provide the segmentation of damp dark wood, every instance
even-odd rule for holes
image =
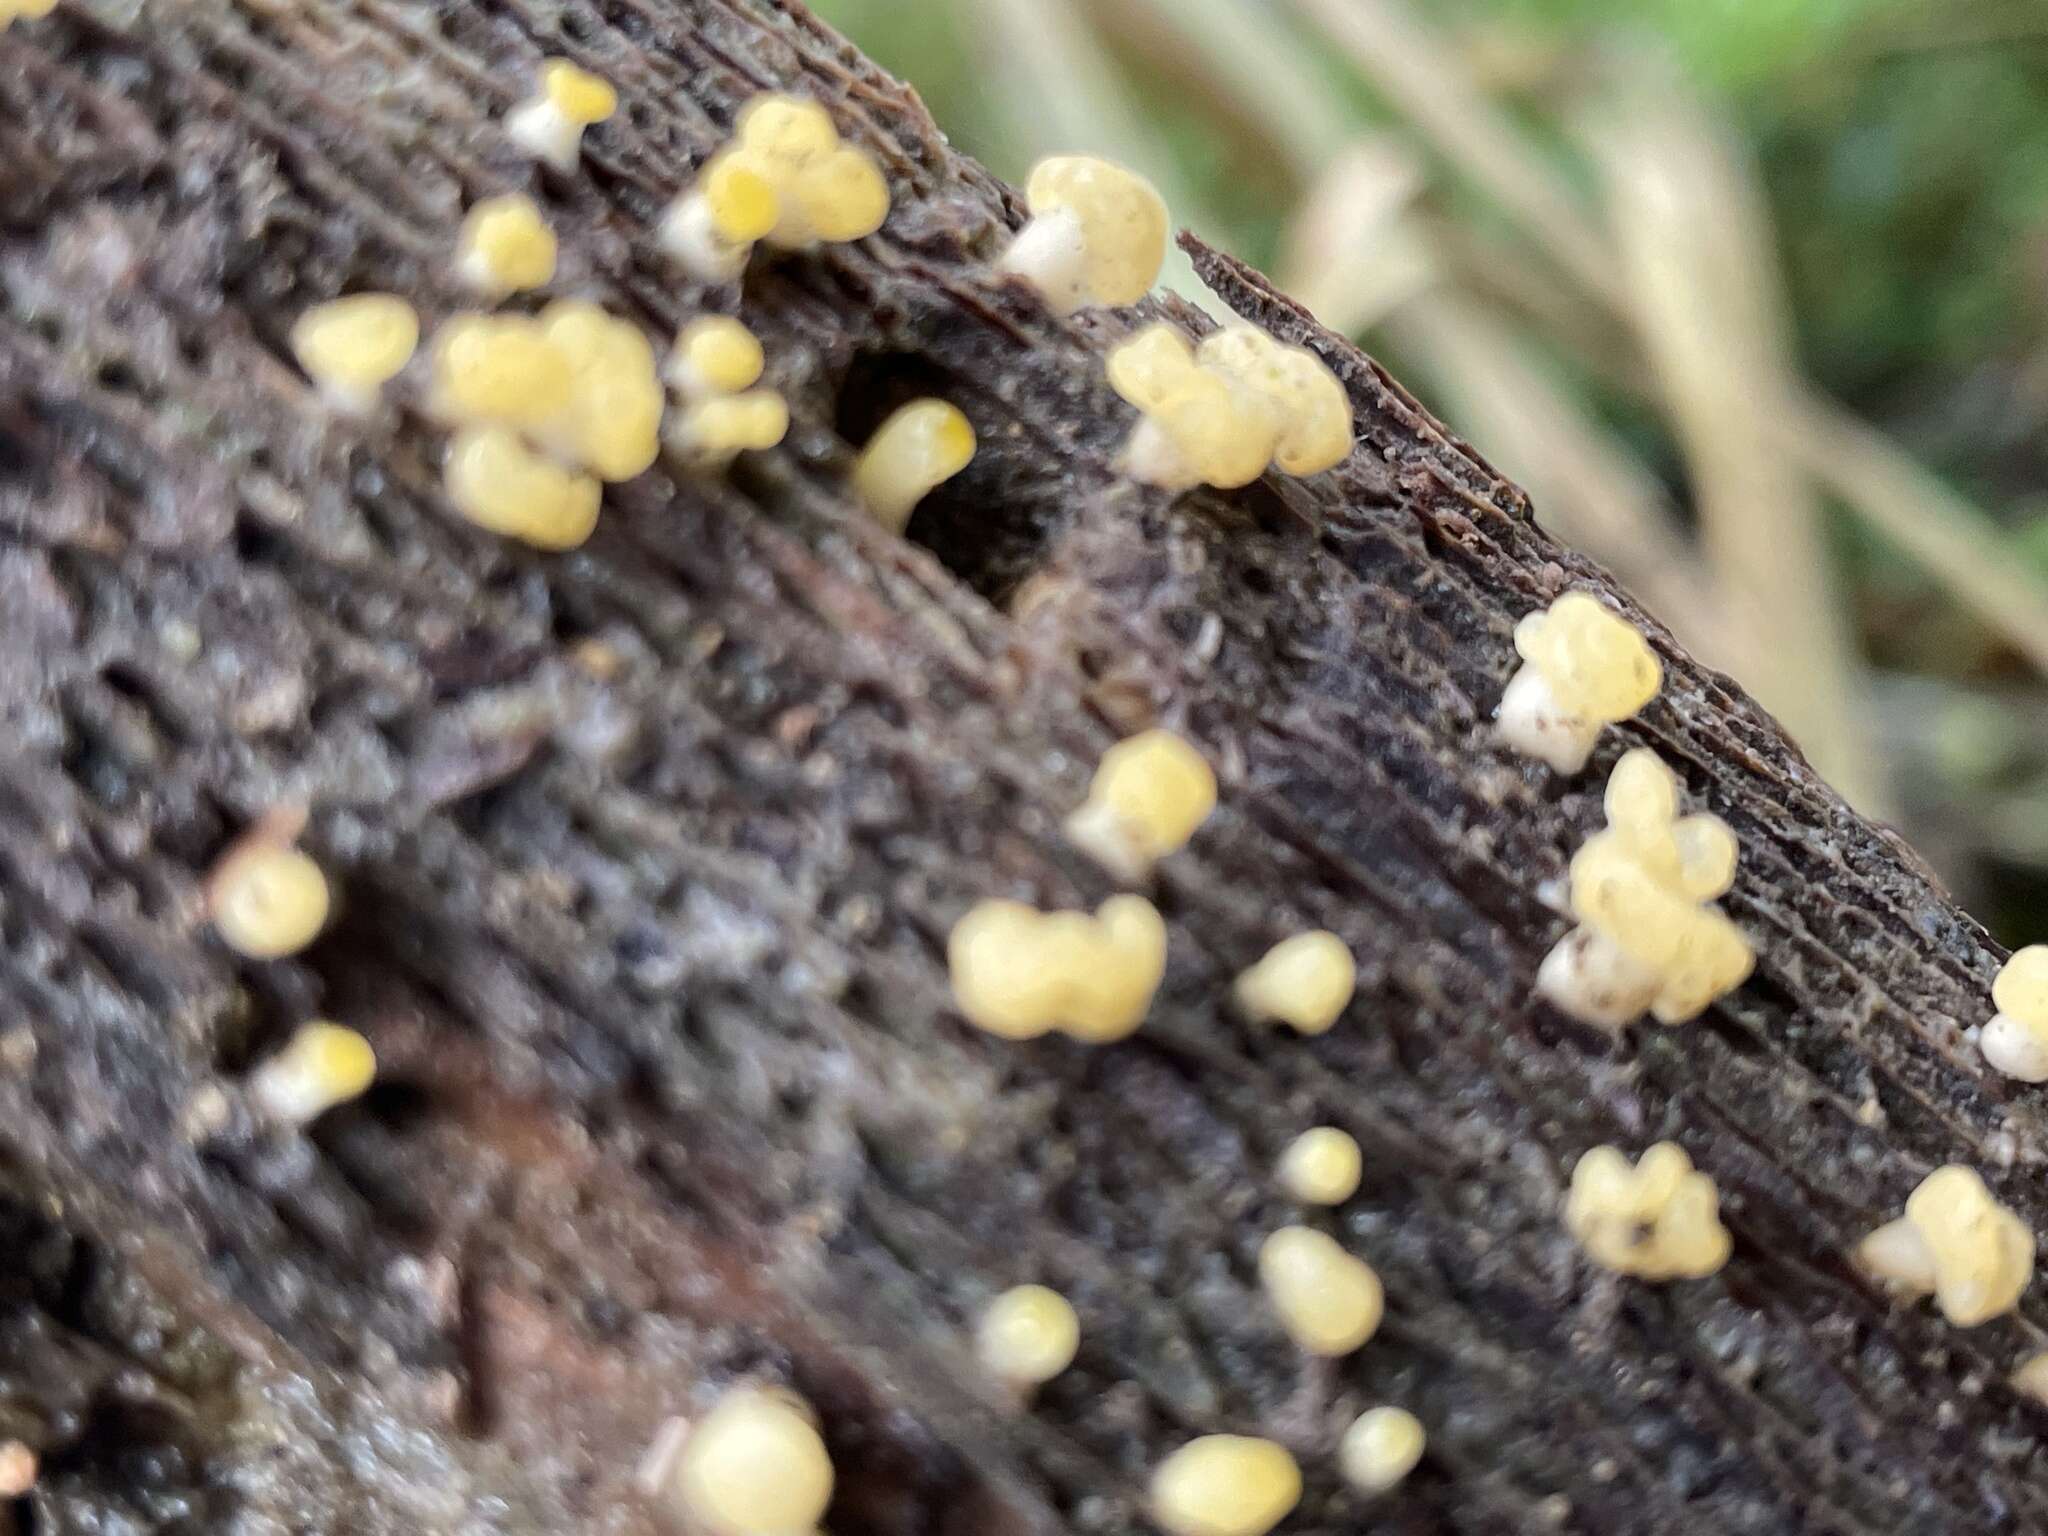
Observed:
[[[1118,481],[1111,464],[1130,419],[1103,384],[1102,352],[1140,313],[1056,321],[988,268],[1021,213],[1014,194],[948,147],[913,95],[796,7],[759,0],[73,0],[0,36],[0,1434],[40,1454],[40,1479],[8,1512],[32,1533],[654,1533],[635,1468],[658,1428],[742,1378],[788,1381],[817,1403],[841,1474],[835,1536],[1046,1536],[1141,1529],[1147,1468],[1200,1432],[1264,1432],[1300,1453],[1310,1485],[1291,1532],[1980,1532],[2048,1528],[2042,1412],[2004,1384],[2048,1320],[2043,1301],[1967,1333],[1873,1292],[1842,1258],[1936,1164],[1967,1161],[2040,1230],[2048,1223],[2040,1094],[1989,1076],[1966,1041],[2001,956],[1891,835],[1851,814],[1756,706],[1639,612],[1669,669],[1665,692],[1572,784],[1501,753],[1488,733],[1519,615],[1574,585],[1634,607],[1376,366],[1222,255],[1190,247],[1228,306],[1330,361],[1357,405],[1358,450],[1332,474],[1173,501]],[[513,188],[536,194],[564,239],[558,292],[592,295],[660,337],[705,309],[744,313],[795,411],[788,445],[711,482],[662,468],[614,491],[586,550],[543,558],[461,525],[435,487],[439,437],[409,401],[367,424],[324,413],[281,346],[298,313],[345,290],[395,290],[435,321],[461,305],[449,252],[465,204]],[[1112,888],[1057,832],[1107,743],[1158,720],[1203,743],[1224,780],[1222,807],[1152,891],[1172,927],[1170,974],[1144,1033],[1112,1049],[980,1038],[948,1009],[943,937],[978,897],[1092,905]],[[1534,966],[1566,925],[1544,895],[1599,818],[1597,787],[1618,752],[1647,742],[1743,839],[1732,912],[1760,947],[1755,980],[1696,1024],[1603,1042],[1530,1001]],[[651,221],[763,87],[814,94],[889,170],[896,210],[878,238],[753,267],[741,290],[695,287],[653,249]],[[1385,1277],[1388,1323],[1354,1358],[1312,1365],[1284,1342],[1254,1283],[1278,1150],[1314,1122],[1344,1125],[1367,1149],[1363,1191],[1327,1222]],[[1721,1186],[1735,1256],[1714,1279],[1653,1288],[1591,1271],[1558,1225],[1568,1168],[1589,1145],[1677,1138]],[[337,924],[296,960],[240,963],[205,928],[200,878],[240,830],[289,805],[342,893]],[[847,502],[848,444],[915,393],[956,400],[983,448],[895,539]],[[313,1015],[360,1027],[384,1063],[374,1092],[292,1137],[217,1112],[251,1064]],[[1361,957],[1357,1003],[1319,1040],[1247,1030],[1223,1005],[1228,979],[1282,935],[1328,926]],[[1066,1291],[1085,1321],[1079,1362],[1025,1410],[976,1371],[962,1338],[992,1293],[1029,1279]],[[549,53],[605,74],[623,95],[573,177],[534,170],[497,126]],[[1350,1414],[1382,1401],[1411,1407],[1431,1436],[1418,1473],[1368,1509],[1337,1485],[1330,1452]]]

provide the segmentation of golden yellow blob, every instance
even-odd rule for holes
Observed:
[[[1195,369],[1194,353],[1183,333],[1165,321],[1150,324],[1111,351],[1106,364],[1108,381],[1122,398],[1141,411],[1154,412],[1184,384]]]
[[[580,546],[596,528],[602,493],[596,479],[567,469],[529,448],[516,434],[502,427],[464,428],[451,440],[444,465],[444,483],[451,501],[464,518],[488,530],[548,551],[564,551]]]
[[[1357,1191],[1362,1175],[1362,1153],[1356,1140],[1341,1129],[1325,1125],[1302,1133],[1285,1149],[1278,1168],[1281,1186],[1294,1198],[1308,1205],[1339,1205]]]
[[[1998,1203],[1976,1172],[1962,1165],[1947,1165],[1928,1175],[1907,1200],[1903,1218],[1876,1229],[1859,1247],[1856,1257],[1869,1270],[1909,1295],[1933,1294],[1947,1320],[1960,1327],[1974,1327],[2013,1310],[2032,1275],[2036,1239],[2020,1217]]]
[[[273,959],[295,954],[312,942],[326,922],[330,908],[329,888],[317,862],[290,846],[259,840],[230,852],[213,873],[209,883],[211,916],[216,929],[231,948],[250,958]]]
[[[761,377],[766,361],[761,343],[743,323],[728,316],[702,316],[688,323],[679,334],[670,358],[668,377],[685,395],[734,394],[752,387]]]
[[[377,391],[404,368],[417,347],[419,332],[417,314],[409,303],[389,294],[359,294],[331,301],[308,310],[294,325],[289,339],[293,352],[306,372],[338,406],[359,410],[374,404]]]
[[[1341,1356],[1358,1349],[1375,1334],[1383,1316],[1384,1296],[1380,1280],[1368,1264],[1345,1251],[1333,1238],[1312,1228],[1293,1226],[1274,1231],[1262,1246],[1257,1264],[1262,1284],[1285,1328],[1300,1346],[1314,1355]]]
[[[831,152],[839,143],[839,134],[828,112],[815,100],[781,93],[763,93],[752,98],[742,110],[737,121],[737,139],[750,153],[787,167],[796,167]]]
[[[1093,916],[1077,912],[1042,913],[1017,901],[992,900],[979,903],[955,924],[947,944],[954,1000],[970,1024],[1003,1038],[1029,1040],[1055,1029],[1092,1044],[1124,1039],[1141,1024],[1164,973],[1167,941],[1165,925],[1149,902],[1134,896],[1118,896],[1104,902]]]
[[[1332,1027],[1348,1005],[1355,991],[1356,965],[1348,948],[1336,934],[1319,930],[1292,936],[1278,944],[1237,979],[1234,991],[1239,1006],[1255,1021],[1277,1020],[1304,1034],[1322,1034]]]
[[[1153,1520],[1170,1536],[1265,1536],[1297,1506],[1303,1488],[1299,1467],[1285,1448],[1270,1440],[1234,1435],[1213,1435],[1197,1438],[1170,1455],[1155,1471],[1149,1492]]]
[[[373,1049],[360,1033],[332,1022],[315,1020],[299,1027],[283,1049],[252,1072],[248,1089],[252,1103],[271,1118],[294,1125],[306,1125],[329,1109],[360,1096],[374,1081],[377,1063]]]
[[[720,239],[735,245],[753,244],[774,229],[780,217],[781,203],[776,180],[760,162],[743,152],[726,150],[711,158],[700,177],[699,185],[709,213],[711,225]]]
[[[1022,1285],[999,1295],[983,1316],[976,1335],[977,1354],[984,1367],[999,1378],[1020,1385],[1036,1386],[1052,1379],[1070,1366],[1078,1350],[1079,1320],[1071,1304],[1057,1292],[1041,1285]]]
[[[1592,1259],[1607,1269],[1654,1281],[1705,1277],[1718,1271],[1728,1259],[1732,1242],[1718,1215],[1718,1195],[1711,1177],[1694,1170],[1687,1154],[1674,1143],[1664,1142],[1649,1148],[1633,1168],[1621,1151],[1604,1145],[1586,1152],[1575,1166],[1564,1223]]]
[[[1526,662],[1538,669],[1562,703],[1574,713],[1588,719],[1609,723],[1626,719],[1647,704],[1662,684],[1661,665],[1638,629],[1590,594],[1574,591],[1557,598],[1546,611],[1528,615],[1517,625],[1514,644]]]
[[[831,1460],[808,1407],[790,1393],[742,1387],[729,1393],[698,1423],[690,1428],[669,1476],[669,1493],[687,1521],[716,1536],[812,1536],[830,1503],[835,1477]]]
[[[1026,200],[1032,216],[1004,258],[1005,267],[1032,284],[1057,314],[1088,305],[1119,305],[1137,302],[1156,283],[1165,255],[1170,222],[1164,202],[1148,180],[1111,162],[1088,156],[1056,156],[1039,161],[1032,169],[1026,183]]]
[[[54,11],[57,0],[0,0],[0,32],[17,20],[33,20],[45,18]]]
[[[902,532],[918,502],[930,491],[965,468],[975,454],[976,440],[972,426],[957,408],[944,400],[928,398],[912,401],[891,414],[874,433],[860,455],[852,480],[854,490],[878,521],[893,532]]]
[[[1341,1441],[1338,1456],[1340,1470],[1346,1481],[1363,1493],[1378,1494],[1394,1488],[1418,1465],[1426,1447],[1426,1434],[1419,1420],[1406,1410],[1385,1405],[1366,1411],[1349,1426]]]
[[[617,109],[617,94],[615,88],[601,77],[582,69],[566,59],[551,59],[544,64],[542,72],[542,91],[549,104],[568,121],[586,126],[607,120]]]
[[[483,199],[472,208],[463,225],[457,246],[458,271],[471,286],[493,297],[538,287],[552,280],[556,269],[558,248],[556,238],[534,201],[521,193]]]
[[[497,425],[533,429],[546,425],[569,409],[573,378],[571,361],[534,320],[514,315],[463,314],[452,318],[437,331],[432,348],[430,409],[444,420],[456,425]]]
[[[1066,819],[1067,838],[1125,881],[1135,881],[1147,875],[1158,860],[1182,848],[1215,807],[1218,789],[1213,771],[1197,748],[1169,730],[1155,728],[1123,740],[1106,751],[1094,775],[1087,801]]]
[[[864,151],[843,145],[799,169],[789,196],[802,211],[808,238],[838,243],[860,239],[877,231],[886,219],[890,205],[889,187],[879,167]]]
[[[652,345],[638,327],[585,300],[558,300],[542,310],[538,321],[545,338],[569,364],[569,398],[560,412],[540,426],[544,442],[606,482],[632,479],[650,467],[658,455],[662,417],[667,404]]]

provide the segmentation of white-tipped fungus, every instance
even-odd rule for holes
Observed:
[[[1399,1484],[1419,1463],[1426,1446],[1426,1434],[1419,1420],[1405,1409],[1382,1405],[1360,1415],[1347,1429],[1340,1443],[1338,1457],[1341,1474],[1352,1487],[1366,1494],[1384,1493]]]
[[[490,531],[550,552],[575,549],[588,539],[598,520],[602,489],[594,478],[565,468],[527,446],[516,433],[502,427],[476,427],[459,431],[450,442],[444,464],[444,486],[454,507],[467,520]]]
[[[2032,1273],[2035,1248],[2034,1234],[2016,1214],[1999,1204],[1973,1169],[1949,1164],[1928,1175],[1907,1200],[1903,1217],[1875,1229],[1857,1248],[1857,1258],[1864,1268],[1905,1296],[1933,1295],[1949,1323],[1971,1328],[2013,1310]]]
[[[358,1097],[372,1085],[376,1070],[375,1053],[366,1039],[356,1031],[324,1020],[300,1025],[282,1050],[258,1066],[248,1079],[249,1099],[263,1114],[288,1125],[304,1126],[335,1106]]]
[[[514,108],[506,118],[506,132],[525,152],[566,174],[577,169],[585,128],[610,118],[617,108],[617,92],[607,81],[582,69],[567,60],[558,58],[545,61],[537,93]]]
[[[1293,1511],[1301,1497],[1302,1481],[1298,1465],[1286,1449],[1273,1441],[1248,1436],[1210,1435],[1193,1440],[1168,1456],[1154,1472],[1149,1493],[1152,1518],[1170,1536],[1265,1536]]]
[[[965,469],[976,451],[975,433],[964,415],[947,401],[927,398],[910,402],[890,415],[873,434],[859,458],[853,477],[854,490],[878,522],[893,532],[902,533],[919,501],[935,487]]]
[[[1593,1261],[1614,1272],[1658,1282],[1679,1278],[1702,1278],[1718,1271],[1731,1255],[1731,1238],[1719,1219],[1718,1196],[1712,1178],[1695,1170],[1683,1149],[1668,1141],[1651,1146],[1632,1167],[1624,1153],[1610,1146],[1593,1147],[1575,1165],[1565,1212],[1565,1225]]]
[[[1295,935],[1277,944],[1235,980],[1234,994],[1239,1007],[1254,1021],[1279,1021],[1307,1036],[1328,1032],[1347,1007],[1355,990],[1356,966],[1349,949],[1336,934],[1320,930]]]
[[[331,893],[318,863],[283,840],[260,834],[244,840],[224,856],[207,879],[207,895],[211,920],[224,942],[241,955],[256,959],[276,959],[299,952],[314,940],[328,919]]]
[[[353,414],[366,414],[375,408],[381,388],[403,369],[417,347],[419,332],[418,318],[411,304],[389,294],[358,294],[321,304],[304,313],[292,327],[289,344],[303,369],[335,408]]]
[[[1087,1043],[1105,1043],[1125,1038],[1140,1026],[1164,973],[1167,941],[1165,925],[1150,902],[1126,894],[1106,900],[1092,917],[1080,912],[1044,913],[1016,901],[990,900],[979,903],[955,924],[947,944],[953,995],[963,1015],[978,1028],[1007,1039],[1031,1039],[1055,1029]]]
[[[1218,792],[1214,773],[1198,750],[1175,733],[1157,727],[1121,741],[1105,752],[1093,777],[1087,801],[1067,817],[1063,827],[1069,840],[1123,881],[1134,882],[1147,877],[1157,861],[1182,848],[1215,807]]]
[[[1031,217],[1002,258],[1002,268],[1028,281],[1054,313],[1066,314],[1085,306],[1131,304],[1144,297],[1156,282],[1164,259],[1169,228],[1168,209],[1147,180],[1110,162],[1088,156],[1057,156],[1038,161],[1026,181],[1026,200]]]
[[[1383,1288],[1375,1271],[1324,1233],[1308,1227],[1289,1226],[1271,1233],[1260,1249],[1258,1267],[1262,1285],[1288,1333],[1309,1353],[1333,1357],[1351,1353],[1369,1340],[1377,1330],[1384,1312]]]
[[[463,282],[477,292],[493,299],[544,285],[555,275],[558,242],[533,200],[523,194],[507,194],[478,201],[466,217],[458,239],[457,272]]]
[[[1279,1183],[1293,1198],[1306,1204],[1337,1206],[1357,1191],[1362,1175],[1362,1154],[1357,1140],[1337,1127],[1323,1126],[1306,1131],[1292,1141],[1283,1154],[1278,1167]]]
[[[1583,770],[1603,726],[1632,717],[1654,697],[1662,682],[1661,665],[1637,628],[1590,594],[1571,591],[1556,599],[1547,609],[1526,615],[1517,625],[1513,641],[1524,663],[1511,678],[1497,711],[1499,737],[1513,750],[1540,760],[1566,775]]]
[[[727,316],[701,316],[685,326],[678,336],[664,369],[665,380],[688,400],[733,395],[749,389],[758,382],[764,370],[765,356],[761,343],[741,321]]]
[[[2032,945],[2013,953],[1993,982],[1992,997],[1997,1012],[1979,1033],[1979,1048],[1988,1064],[2004,1075],[2029,1083],[2048,1081],[2048,945]]]
[[[1074,1309],[1061,1294],[1041,1285],[1021,1285],[999,1295],[983,1315],[976,1334],[976,1352],[983,1366],[998,1378],[1017,1387],[1035,1387],[1053,1379],[1072,1363],[1079,1345],[1079,1321]]]
[[[715,1536],[813,1536],[831,1500],[836,1475],[809,1407],[791,1393],[745,1386],[727,1393],[701,1421],[690,1427],[665,1471],[664,1490],[686,1522]]]

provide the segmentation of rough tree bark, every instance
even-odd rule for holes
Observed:
[[[2003,1384],[2048,1308],[1963,1333],[1872,1292],[1842,1256],[1935,1163],[1966,1160],[2042,1228],[2040,1097],[1989,1076],[1966,1045],[1999,953],[1892,838],[1849,812],[1741,691],[1658,639],[1669,685],[1572,785],[1502,755],[1487,738],[1517,616],[1571,584],[1624,596],[1536,525],[1525,500],[1364,358],[1221,255],[1189,247],[1233,309],[1326,357],[1354,395],[1359,449],[1331,475],[1173,501],[1118,482],[1109,466],[1128,418],[1103,384],[1100,352],[1131,315],[1053,321],[986,267],[1020,213],[1011,193],[948,148],[913,96],[795,6],[764,0],[74,0],[0,37],[0,1426],[43,1458],[15,1522],[34,1532],[654,1532],[632,1475],[657,1426],[747,1372],[789,1380],[818,1403],[842,1477],[837,1536],[1137,1530],[1147,1467],[1199,1431],[1263,1431],[1302,1453],[1312,1486],[1289,1530],[1846,1532],[2047,1529],[2039,1410]],[[529,555],[452,520],[434,487],[438,436],[411,412],[373,426],[329,420],[280,348],[297,313],[345,288],[389,288],[448,313],[452,230],[467,199],[516,186],[539,194],[565,239],[559,290],[592,294],[662,336],[695,311],[742,305],[796,411],[789,445],[712,484],[661,469],[614,491],[593,543],[562,559]],[[983,1039],[948,1012],[941,945],[951,920],[984,894],[1092,905],[1110,885],[1056,834],[1102,746],[1153,719],[1185,729],[1221,765],[1224,805],[1155,890],[1173,932],[1169,978],[1143,1035],[1111,1049]],[[1565,926],[1542,893],[1598,818],[1597,786],[1616,751],[1648,741],[1744,840],[1731,911],[1760,945],[1756,979],[1699,1023],[1603,1043],[1530,1001],[1534,964]],[[808,91],[888,166],[897,206],[881,237],[752,270],[741,293],[690,286],[650,248],[649,223],[754,90]],[[1313,1121],[1343,1124],[1367,1147],[1367,1184],[1334,1222],[1385,1277],[1382,1335],[1335,1367],[1305,1363],[1257,1300],[1252,1255],[1288,1210],[1269,1189],[1275,1153]],[[1591,1272],[1557,1222],[1565,1173],[1587,1145],[1677,1137],[1721,1184],[1736,1254],[1715,1279],[1655,1288]],[[200,921],[198,877],[240,827],[280,803],[311,808],[309,841],[345,894],[340,923],[298,961],[238,964]],[[198,1133],[191,1107],[317,1011],[368,1032],[385,1064],[380,1086],[303,1137]],[[974,419],[983,452],[894,539],[845,500],[846,446],[908,392],[943,392]],[[1222,1005],[1228,978],[1280,936],[1327,925],[1362,957],[1362,992],[1342,1027],[1315,1041],[1248,1031]],[[1057,1284],[1084,1316],[1081,1360],[1026,1412],[979,1378],[960,1340],[986,1297],[1026,1278]],[[543,54],[568,54],[617,82],[624,101],[573,177],[534,173],[495,126]],[[1432,1437],[1423,1470],[1368,1511],[1339,1490],[1327,1454],[1350,1413],[1379,1400],[1411,1406]]]

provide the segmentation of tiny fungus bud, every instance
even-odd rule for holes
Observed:
[[[1412,1413],[1398,1407],[1380,1406],[1361,1414],[1347,1429],[1340,1443],[1338,1461],[1344,1479],[1364,1494],[1384,1493],[1399,1484],[1419,1463],[1427,1441],[1422,1424]]]
[[[1514,640],[1523,664],[1509,683],[1497,711],[1499,735],[1509,747],[1569,775],[1583,770],[1603,725],[1630,718],[1654,697],[1662,681],[1661,666],[1638,629],[1588,593],[1571,591],[1556,599],[1548,609],[1527,615],[1517,624]]]
[[[17,20],[34,20],[46,17],[54,11],[57,0],[0,0],[0,32]]]
[[[1970,1328],[2013,1310],[2032,1273],[2035,1247],[2034,1234],[2016,1214],[1999,1204],[1973,1169],[1949,1164],[1928,1175],[1907,1200],[1903,1217],[1878,1228],[1861,1242],[1855,1256],[1867,1271],[1909,1297],[1932,1294],[1949,1323]]]
[[[1017,901],[991,900],[979,903],[956,923],[948,939],[949,966],[955,1001],[970,1024],[1003,1038],[1029,1040],[1055,1029],[1092,1044],[1124,1039],[1141,1024],[1164,973],[1167,941],[1165,925],[1149,901],[1126,894],[1105,901],[1093,916],[1077,912],[1042,913]]]
[[[657,457],[666,398],[652,345],[635,324],[611,316],[598,305],[582,300],[559,300],[547,306],[537,318],[544,338],[568,363],[571,390],[565,407],[537,429],[544,444],[608,483],[628,480],[647,470]]]
[[[0,1499],[17,1499],[26,1496],[35,1486],[39,1469],[39,1459],[33,1449],[19,1439],[0,1440]],[[0,8],[0,31],[4,29],[9,18],[4,8]]]
[[[999,1295],[983,1316],[976,1335],[976,1352],[983,1366],[1000,1379],[1020,1387],[1034,1387],[1053,1379],[1072,1363],[1079,1345],[1079,1321],[1073,1308],[1061,1294],[1041,1285],[1022,1285]]]
[[[754,386],[762,376],[765,360],[762,344],[741,321],[727,316],[702,316],[690,322],[679,334],[664,370],[666,381],[687,399],[737,394]]]
[[[535,430],[568,411],[575,376],[570,360],[537,321],[524,316],[464,314],[451,319],[436,332],[431,353],[429,408],[440,418],[457,426],[497,425]]]
[[[356,294],[313,307],[300,317],[290,332],[290,344],[303,369],[337,410],[364,415],[375,407],[381,388],[402,370],[417,348],[419,329],[416,313],[406,301],[387,294]]]
[[[1280,1185],[1294,1198],[1306,1204],[1335,1205],[1346,1201],[1358,1188],[1362,1174],[1362,1153],[1356,1140],[1340,1129],[1324,1125],[1302,1133],[1284,1151],[1279,1166]]]
[[[1997,1012],[1979,1033],[1979,1047],[1988,1064],[2002,1074],[2029,1083],[2048,1081],[2048,945],[2032,945],[2013,953],[1993,982],[1992,995]]]
[[[2013,1370],[2009,1378],[2009,1384],[2015,1391],[2044,1405],[2048,1405],[2048,1349],[2030,1355]]]
[[[326,922],[330,908],[329,887],[315,860],[278,839],[257,835],[238,844],[218,864],[208,879],[208,900],[213,925],[230,948],[253,959],[275,959],[296,953],[312,942]]]
[[[1718,1271],[1730,1256],[1731,1240],[1719,1218],[1717,1190],[1710,1176],[1695,1171],[1685,1151],[1674,1143],[1662,1142],[1649,1148],[1632,1168],[1624,1154],[1611,1146],[1593,1147],[1575,1165],[1564,1224],[1594,1261],[1607,1269],[1653,1281],[1705,1277]]]
[[[566,174],[578,166],[584,129],[611,117],[617,106],[617,93],[608,82],[560,58],[545,61],[537,93],[513,109],[506,119],[507,134],[527,153]]]
[[[775,390],[763,388],[732,395],[705,398],[683,409],[668,436],[678,453],[705,468],[722,468],[743,451],[762,451],[778,445],[787,433],[789,417],[785,399]]]
[[[1255,1021],[1279,1020],[1301,1033],[1312,1035],[1328,1032],[1349,1004],[1355,989],[1355,963],[1346,944],[1332,932],[1318,930],[1292,936],[1275,945],[1264,957],[1238,977],[1233,991],[1240,1008]]]
[[[1287,1331],[1303,1349],[1320,1356],[1345,1356],[1360,1347],[1376,1333],[1383,1315],[1384,1295],[1378,1276],[1367,1263],[1345,1251],[1332,1237],[1309,1227],[1288,1226],[1271,1233],[1262,1246],[1257,1263],[1262,1285]]]
[[[1165,254],[1169,219],[1164,203],[1148,180],[1109,162],[1086,156],[1056,156],[1039,161],[1026,183],[1026,200],[1031,216],[1002,259],[1003,268],[1027,281],[1057,315],[1087,306],[1131,304],[1144,297],[1157,280]]]
[[[1192,1441],[1169,1455],[1154,1472],[1150,1490],[1151,1517],[1170,1536],[1264,1536],[1290,1514],[1299,1502],[1303,1482],[1296,1462],[1284,1447],[1263,1438],[1211,1434]]]
[[[916,400],[898,409],[878,427],[861,454],[852,478],[855,491],[877,520],[893,532],[903,532],[918,502],[936,486],[965,469],[976,449],[975,433],[963,413],[946,401],[929,398]]]
[[[789,1392],[745,1387],[728,1392],[700,1422],[690,1426],[667,1471],[664,1490],[687,1521],[717,1536],[812,1536],[829,1505],[834,1485],[834,1469],[809,1407]]]
[[[520,193],[483,199],[472,208],[463,225],[458,242],[457,271],[464,284],[492,299],[546,284],[556,273],[557,241],[532,199]]]
[[[1158,860],[1183,848],[1217,803],[1217,786],[1213,771],[1197,749],[1172,731],[1154,728],[1119,742],[1105,752],[1095,772],[1086,802],[1066,819],[1064,827],[1068,839],[1123,881],[1144,879]]]
[[[528,447],[516,434],[500,426],[462,429],[450,442],[444,464],[444,484],[452,503],[465,519],[489,531],[549,551],[563,551],[579,547],[595,531],[602,491],[593,477],[567,469]]]
[[[300,1026],[283,1049],[256,1068],[249,1079],[248,1090],[252,1103],[273,1119],[296,1126],[308,1124],[329,1109],[360,1096],[374,1082],[376,1057],[367,1040],[355,1031],[330,1022],[316,1021]]]

